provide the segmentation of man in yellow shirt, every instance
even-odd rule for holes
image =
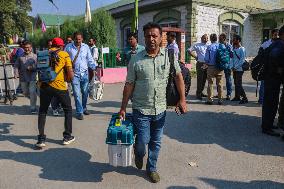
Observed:
[[[71,101],[68,90],[67,85],[65,81],[67,75],[71,80],[74,75],[71,60],[68,53],[62,50],[64,46],[64,41],[60,38],[54,38],[52,41],[52,47],[49,51],[49,54],[56,53],[56,61],[54,69],[57,75],[54,81],[47,83],[42,83],[40,89],[40,105],[38,117],[38,131],[39,129],[38,141],[35,145],[40,148],[45,147],[46,134],[44,134],[44,130],[46,119],[46,115],[50,104],[53,97],[58,98],[63,108],[65,116],[64,126],[65,130],[63,133],[63,144],[66,145],[72,143],[75,139],[75,137],[71,135],[72,131],[72,110]]]

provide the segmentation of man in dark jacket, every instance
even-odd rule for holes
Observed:
[[[281,85],[283,85],[284,81],[284,61],[283,63],[284,57],[284,26],[282,26],[279,31],[279,39],[275,41],[267,51],[265,56],[267,60],[264,68],[265,72],[265,76],[264,83],[265,81],[264,92],[264,98],[262,114],[262,132],[269,135],[274,136],[280,136],[280,133],[273,130],[276,126],[273,126],[274,120],[276,115],[279,102],[279,97]],[[278,111],[281,113],[282,111]]]

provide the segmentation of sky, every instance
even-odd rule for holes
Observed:
[[[84,14],[85,12],[86,0],[53,0],[53,1],[59,8],[59,14],[73,15],[77,15]],[[28,13],[30,14],[28,15],[35,16],[40,13],[55,14],[57,14],[56,9],[49,1],[50,0],[31,0],[32,4],[32,12]],[[119,1],[120,0],[89,0],[90,2],[91,10]]]

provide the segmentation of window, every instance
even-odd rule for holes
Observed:
[[[127,36],[131,33],[131,27],[130,26],[126,26],[125,28],[124,26],[123,33],[123,45],[124,49],[126,46],[127,48],[128,42]]]
[[[170,27],[179,28],[179,27],[178,23],[160,23],[161,27]]]
[[[233,36],[236,35],[240,35],[240,25],[238,23],[234,22],[224,22],[222,25],[222,33],[225,33],[227,37],[227,39],[230,44],[232,44]]]

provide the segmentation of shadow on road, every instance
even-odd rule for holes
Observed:
[[[284,187],[284,183],[281,183],[268,180],[256,180],[249,182],[244,182],[232,181],[222,180],[203,178],[201,178],[199,179],[213,186],[214,188],[219,189],[223,189],[227,188],[232,189],[283,189]]]
[[[72,148],[55,148],[42,151],[27,152],[23,152],[1,151],[0,155],[0,159],[6,159],[13,160],[19,162],[28,164],[38,166],[42,168],[42,173],[39,174],[39,177],[44,179],[60,181],[87,182],[101,182],[103,179],[103,174],[106,173],[115,171],[116,172],[127,175],[135,175],[147,179],[146,176],[145,171],[140,171],[133,167],[122,167],[116,168],[106,163],[92,162],[90,161],[91,155],[84,151],[78,149]],[[10,134],[10,129],[13,124],[9,123],[0,123],[0,141],[8,141],[20,146],[32,149],[34,149],[34,145],[25,142],[24,139],[34,139],[35,142],[37,137],[33,136],[15,136]],[[57,140],[47,139],[47,142],[61,144],[62,141]]]
[[[103,174],[114,171],[122,174],[129,175],[135,175],[141,177],[145,177],[144,171],[140,171],[132,167],[125,167],[115,168],[106,163],[92,162],[90,161],[91,155],[84,151],[78,149],[72,148],[55,148],[53,149],[48,149],[44,151],[36,152],[20,152],[2,151],[0,154],[0,159],[10,159],[19,162],[41,167],[42,174],[41,172],[38,177],[49,180],[63,181],[82,182],[101,182],[103,179]]]
[[[171,187],[167,187],[167,189],[199,189],[197,187],[189,186],[169,186]]]
[[[283,143],[279,138],[263,135],[260,128],[260,118],[258,117],[246,115],[239,115],[235,113],[219,112],[206,112],[192,111],[182,116],[178,116],[173,112],[168,112],[164,134],[171,138],[183,143],[198,144],[217,144],[228,150],[235,151],[241,151],[253,154],[260,155],[284,156]]]

